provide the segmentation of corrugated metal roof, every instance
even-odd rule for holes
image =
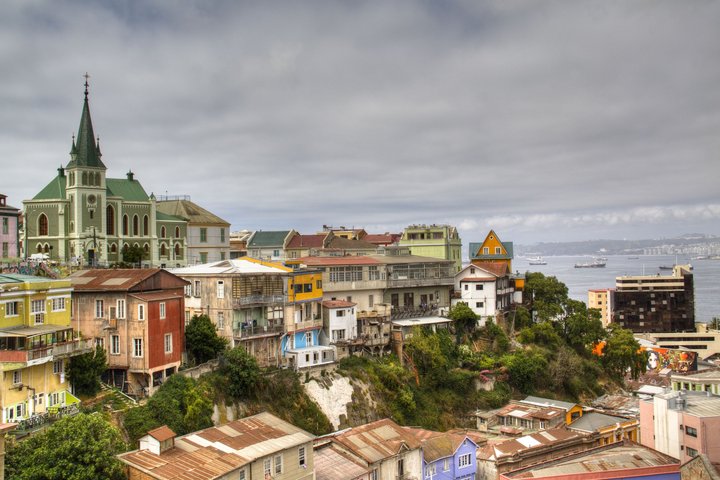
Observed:
[[[344,454],[333,446],[328,446],[314,450],[314,463],[316,480],[356,479],[365,476],[370,470],[364,467],[355,461],[349,456]]]
[[[405,446],[411,450],[420,448],[420,442],[411,434],[390,419],[383,419],[347,430],[332,439],[337,442],[368,463],[371,464],[395,455]]]

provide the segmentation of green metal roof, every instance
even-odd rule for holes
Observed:
[[[53,280],[46,277],[35,276],[20,274],[0,274],[0,284],[27,283],[42,283],[51,281]]]
[[[115,179],[107,178],[106,181],[108,196],[118,196],[127,201],[149,201],[149,197],[142,186],[137,180],[121,179]]]
[[[54,179],[37,194],[32,198],[35,200],[58,199],[65,199],[65,189],[66,181],[65,177],[58,174]]]
[[[71,151],[71,160],[67,166],[69,168],[77,166],[84,166],[100,168],[106,168],[100,158],[101,154],[99,148],[95,141],[95,136],[89,111],[88,96],[87,88],[86,88],[83,108],[78,132],[77,141],[73,143]]]
[[[247,248],[255,247],[255,248],[283,246],[285,239],[289,233],[289,231],[256,231],[253,235],[248,244]]]
[[[507,252],[507,254],[480,254],[479,251],[480,247],[484,244],[481,242],[471,242],[469,245],[469,257],[472,261],[473,259],[496,260],[505,260],[509,259],[511,260],[514,258],[513,253],[513,242],[501,242],[503,246]]]
[[[157,212],[156,210],[156,217],[158,221],[174,221],[185,222],[188,220],[184,218],[179,216],[172,215],[164,213],[158,210]]]

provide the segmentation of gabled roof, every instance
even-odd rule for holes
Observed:
[[[283,247],[285,239],[291,231],[264,231],[260,230],[255,232],[254,232],[248,242],[248,248],[278,247]]]
[[[531,449],[555,444],[576,438],[583,438],[585,434],[560,428],[554,428],[513,439],[506,440],[498,443],[489,443],[478,450],[477,458],[479,459],[495,461],[501,458],[511,456]]]
[[[597,412],[588,412],[571,423],[568,428],[584,432],[589,432],[589,433],[597,431],[601,429],[621,424],[628,421],[627,418],[612,416]]]
[[[388,418],[349,429],[335,436],[333,440],[368,463],[372,464],[393,456],[406,449],[414,450],[421,447],[416,437]]]
[[[121,197],[126,201],[138,201],[147,202],[149,201],[149,197],[138,180],[106,178],[107,194],[108,197],[115,196]]]
[[[165,270],[157,268],[149,269],[93,269],[77,271],[70,276],[74,290],[78,292],[88,292],[111,291],[124,292],[153,291],[165,288],[173,288],[184,287],[188,282]],[[147,282],[153,276],[158,276],[157,281]]]
[[[368,234],[363,237],[362,240],[371,243],[375,245],[389,245],[398,242],[402,235],[401,233],[397,233],[393,234],[389,233],[383,234]]]
[[[355,459],[341,451],[332,445],[318,448],[314,450],[314,459],[315,475],[316,480],[356,479],[363,478],[367,478],[368,468],[362,466]]]
[[[175,432],[173,432],[170,428],[165,425],[152,430],[148,431],[146,434],[161,442],[167,440],[176,436]]]
[[[287,247],[288,249],[297,248],[322,248],[325,240],[328,234],[324,233],[322,234],[311,234],[307,235],[303,234],[298,234],[294,235],[288,243]]]
[[[465,434],[453,432],[445,432],[443,433],[419,428],[407,427],[403,427],[407,431],[414,436],[421,442],[423,451],[423,458],[426,463],[453,456],[466,440],[472,443],[475,448],[477,448],[477,444]]]
[[[190,200],[179,199],[177,200],[157,201],[157,211],[187,219],[189,223],[194,224],[230,226],[229,222],[226,221],[205,209],[199,206]]]
[[[33,198],[33,200],[66,199],[65,192],[66,181],[65,177],[59,174],[54,178],[37,194]]]

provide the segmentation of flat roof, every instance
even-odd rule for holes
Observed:
[[[453,321],[451,319],[444,317],[433,316],[429,317],[422,317],[406,319],[396,320],[392,320],[391,324],[399,326],[407,327],[427,325],[447,323],[451,323]]]

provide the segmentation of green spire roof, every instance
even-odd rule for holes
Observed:
[[[96,143],[89,110],[88,93],[88,84],[86,75],[84,104],[77,138],[71,151],[71,161],[68,163],[67,168],[81,166],[94,167],[107,169],[100,158],[99,146]]]

